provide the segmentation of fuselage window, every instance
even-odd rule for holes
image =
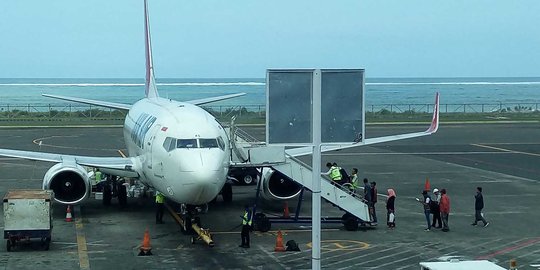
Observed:
[[[221,136],[217,138],[217,141],[219,146],[221,150],[224,150],[225,148],[225,144]]]
[[[177,148],[197,148],[197,139],[177,139]]]
[[[202,148],[218,148],[218,144],[217,139],[199,139],[199,147]]]

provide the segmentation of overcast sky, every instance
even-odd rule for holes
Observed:
[[[509,77],[540,76],[540,0],[510,0],[394,1],[343,0],[325,1],[194,0],[190,1],[168,0],[150,0],[149,5],[156,76],[163,78],[263,78],[267,68],[365,68],[368,77]],[[2,0],[0,4],[0,78],[144,78],[143,0]]]

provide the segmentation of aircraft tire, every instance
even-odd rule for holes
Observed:
[[[359,225],[358,220],[354,217],[350,216],[352,217],[348,217],[344,222],[344,226],[347,231],[354,231],[358,230]]]
[[[9,238],[6,242],[6,249],[9,253],[10,252],[12,251],[12,247],[15,245],[13,245],[11,240]]]
[[[111,205],[112,194],[111,193],[111,188],[109,184],[105,184],[103,187],[103,201],[102,199],[103,205],[107,206]]]
[[[127,205],[127,192],[125,187],[120,183],[118,183],[118,199],[119,205],[123,207]]]
[[[261,232],[266,232],[270,230],[271,228],[271,223],[269,219],[267,218],[265,214],[261,213],[257,213],[256,215],[255,213],[255,219],[254,226],[255,224],[255,229]]]
[[[244,176],[243,174],[242,181],[242,185],[253,185],[255,183],[256,175],[255,176],[250,174],[245,174]]]
[[[233,197],[232,186],[230,183],[225,183],[225,184],[222,189],[222,195],[224,202],[228,203],[232,202]]]

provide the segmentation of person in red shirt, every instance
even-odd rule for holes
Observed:
[[[446,189],[442,189],[441,191],[440,210],[443,226],[443,227],[442,231],[447,232],[449,231],[448,220],[449,215],[450,211],[450,200],[447,194],[446,193]]]

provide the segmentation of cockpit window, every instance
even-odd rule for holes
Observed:
[[[218,148],[218,144],[217,139],[213,138],[215,139],[199,139],[199,147],[202,148]]]
[[[190,139],[178,139],[170,137],[166,137],[163,143],[163,148],[168,152],[178,148],[219,148],[224,151],[225,147],[225,144],[222,137],[215,138],[195,139],[196,138]]]
[[[173,151],[171,150],[176,149],[176,139],[174,138],[169,137],[165,138],[163,145],[164,149],[168,152]]]
[[[219,146],[221,150],[224,150],[225,148],[225,144],[221,136],[217,138],[217,141]]]
[[[177,139],[177,148],[196,148],[198,147],[197,143],[197,139]]]
[[[171,143],[170,141],[169,150],[167,151],[171,151],[175,149],[176,148],[177,140],[178,139],[172,138]]]
[[[166,151],[170,151],[170,148],[169,147],[172,139],[171,137],[167,137],[164,142],[163,145],[163,146]]]

